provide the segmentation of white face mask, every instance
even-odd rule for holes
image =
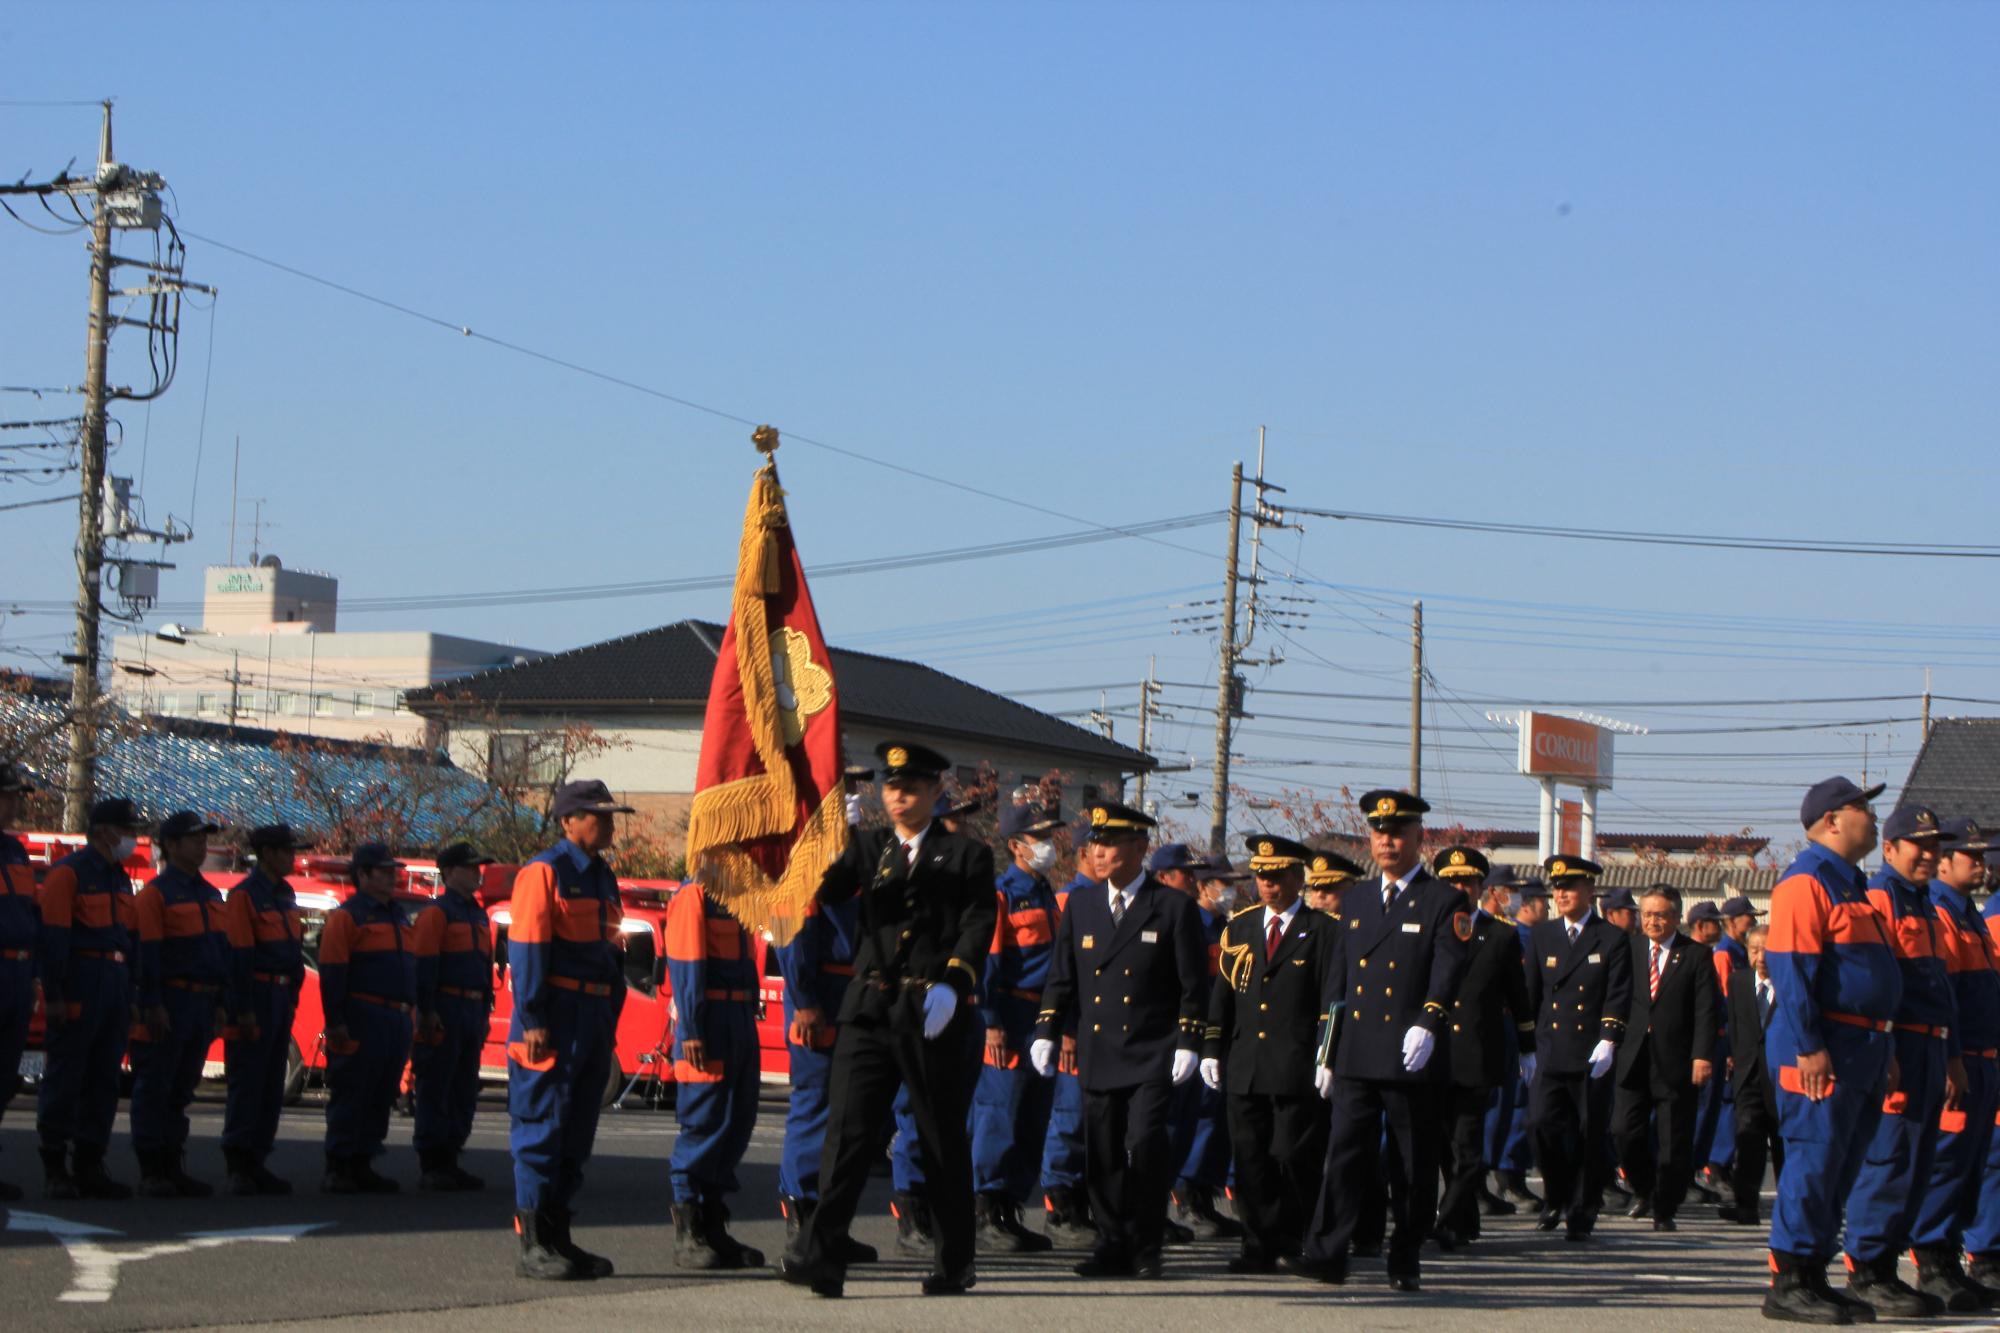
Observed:
[[[137,849],[137,840],[135,836],[126,835],[119,840],[113,852],[112,860],[116,862],[122,862],[132,857]]]
[[[1053,867],[1057,859],[1057,850],[1051,842],[1039,841],[1032,844],[1026,858],[1030,869],[1037,874],[1043,874]]]

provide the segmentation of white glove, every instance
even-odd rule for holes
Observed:
[[[1171,1073],[1171,1082],[1177,1086],[1183,1084],[1195,1074],[1198,1063],[1197,1057],[1193,1051],[1178,1048],[1174,1054]]]
[[[849,793],[845,799],[846,822],[851,825],[858,825],[861,821],[861,796],[857,793]]]
[[[1333,1096],[1334,1074],[1332,1070],[1324,1066],[1320,1066],[1315,1069],[1314,1081],[1315,1090],[1323,1100],[1331,1101]]]
[[[1533,1081],[1537,1065],[1537,1056],[1531,1052],[1520,1056],[1519,1070],[1521,1079],[1525,1084]]]
[[[1616,1054],[1616,1046],[1610,1040],[1600,1040],[1593,1049],[1590,1058],[1590,1075],[1592,1079],[1601,1078],[1611,1070]]]
[[[958,999],[955,991],[949,984],[937,983],[930,986],[924,997],[924,1035],[926,1039],[935,1039],[945,1030],[955,1013],[958,1005]]]
[[[1052,1077],[1055,1072],[1055,1062],[1056,1043],[1050,1039],[1036,1039],[1030,1045],[1030,1061],[1038,1075],[1045,1078]]]
[[[1221,1062],[1213,1058],[1203,1058],[1200,1063],[1199,1071],[1203,1082],[1210,1090],[1220,1091],[1222,1078]]]
[[[1416,1073],[1425,1067],[1433,1052],[1435,1045],[1435,1037],[1428,1029],[1414,1025],[1405,1031],[1402,1045],[1403,1067],[1407,1072]]]

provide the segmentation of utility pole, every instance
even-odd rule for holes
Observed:
[[[1932,689],[1932,669],[1926,666],[1924,692],[1922,698],[1922,738],[1927,741],[1931,733]]]
[[[240,650],[231,650],[232,664],[229,682],[231,687],[228,710],[228,723],[232,733],[237,726],[240,700],[239,688],[242,680],[240,672]]]
[[[1226,854],[1231,733],[1231,722],[1238,705],[1236,670],[1237,659],[1238,553],[1242,512],[1243,467],[1240,461],[1233,465],[1225,569],[1224,611],[1219,646],[1219,676],[1215,748],[1211,806],[1210,852],[1217,855]]]
[[[107,375],[111,265],[111,211],[101,191],[95,195],[90,233],[90,286],[84,410],[80,442],[81,462],[78,541],[75,554],[79,581],[70,704],[71,740],[64,795],[64,827],[69,832],[86,832],[88,808],[95,795],[98,681],[104,533],[102,508],[106,467]],[[104,102],[97,177],[102,178],[114,162],[111,102]]]
[[[1421,735],[1423,688],[1423,614],[1421,600],[1413,603],[1412,646],[1411,711],[1409,754],[1409,793],[1421,797],[1422,746]]]
[[[1148,675],[1142,683],[1138,727],[1137,749],[1143,753],[1147,752],[1150,719],[1157,711],[1153,702],[1154,696],[1163,688],[1156,680],[1156,656],[1149,659]],[[1144,812],[1147,779],[1145,771],[1141,769],[1136,778],[1136,807]]]

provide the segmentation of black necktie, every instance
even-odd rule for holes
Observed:
[[[1125,895],[1117,890],[1114,885],[1112,890],[1111,911],[1111,918],[1114,929],[1119,925],[1126,909]]]

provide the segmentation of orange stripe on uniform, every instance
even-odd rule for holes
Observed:
[[[1966,1131],[1968,1116],[1963,1109],[1945,1109],[1940,1113],[1939,1124],[1940,1132],[1948,1134],[1962,1134]]]
[[[322,966],[346,964],[350,961],[355,930],[351,914],[341,911],[329,914],[322,932],[319,951],[319,961]]]
[[[706,924],[708,955],[714,961],[738,961],[743,955],[743,932],[735,920],[727,918],[709,918]]]
[[[1017,947],[1030,947],[1049,943],[1053,938],[1053,931],[1050,915],[1046,909],[1038,907],[1024,911],[1008,913],[1005,919],[1012,943]]]
[[[472,925],[458,922],[450,922],[445,925],[441,951],[455,953],[478,951],[482,953],[488,952],[481,944]]]
[[[556,889],[554,873],[550,866],[541,862],[532,862],[522,867],[516,877],[510,902],[511,915],[510,938],[515,942],[525,944],[546,944],[553,940],[555,932],[553,911]]]
[[[163,917],[164,938],[181,939],[196,937],[210,932],[214,919],[205,913],[202,903],[182,903],[164,906]]]
[[[0,868],[4,873],[4,880],[0,880],[0,887],[8,895],[34,899],[36,895],[33,871],[29,865],[11,864]]]
[[[142,942],[158,942],[165,938],[165,905],[163,896],[156,886],[149,884],[137,894],[134,905],[137,928]]]
[[[1867,903],[1840,902],[1831,904],[1825,922],[1825,938],[1829,943],[1842,944],[1879,945],[1893,951],[1893,945],[1884,919]]]
[[[404,928],[396,923],[370,923],[360,927],[352,945],[355,952],[381,952],[394,951],[400,947]]]
[[[699,962],[707,959],[710,936],[707,929],[702,887],[696,883],[688,883],[676,892],[669,901],[664,926],[666,957],[677,962]]]
[[[553,919],[556,939],[576,943],[591,943],[606,938],[617,939],[616,927],[618,916],[607,913],[600,929],[600,900],[593,898],[558,899],[554,906]]]
[[[257,936],[255,921],[256,910],[250,893],[239,886],[229,894],[224,903],[225,930],[230,944],[233,948],[248,949],[254,947]]]
[[[75,919],[75,905],[77,884],[74,870],[68,866],[57,866],[50,871],[43,885],[39,901],[41,921],[46,926],[62,929],[70,928]],[[85,924],[109,925],[109,921]],[[110,911],[107,902],[106,915]]]
[[[448,928],[448,923],[442,908],[433,904],[424,909],[417,918],[412,939],[411,950],[417,957],[434,957],[441,951]]]

